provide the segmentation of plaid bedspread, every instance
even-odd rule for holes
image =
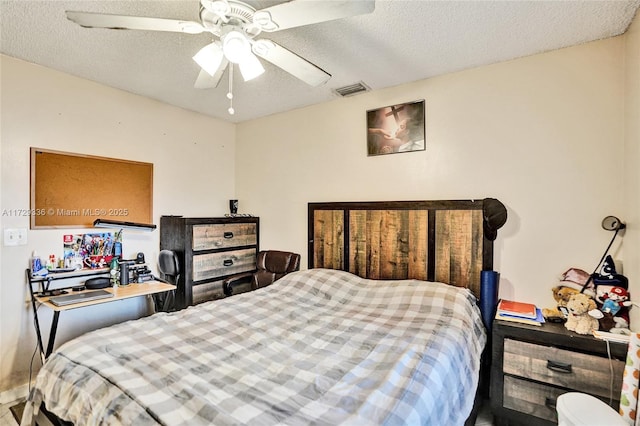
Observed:
[[[474,297],[469,291],[441,284],[418,281],[368,281],[345,272],[317,269],[289,274],[269,287],[192,307],[176,313],[162,313],[91,332],[65,344],[49,358],[39,374],[22,422],[29,425],[33,412],[44,400],[48,410],[78,425],[243,425],[306,424],[329,425],[419,424],[440,425],[462,425],[470,413],[478,381],[479,361],[486,337]]]

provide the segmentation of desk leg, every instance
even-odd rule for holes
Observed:
[[[60,311],[55,310],[53,316],[49,339],[48,341],[47,350],[45,354],[45,358],[48,358],[51,353],[52,353],[55,339],[58,322],[59,316]]]
[[[35,329],[37,337],[37,341],[41,359],[43,364],[46,359],[45,352],[44,350],[41,333],[39,321],[35,299],[32,291],[31,296],[33,313],[34,317]]]

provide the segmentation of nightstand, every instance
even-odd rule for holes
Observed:
[[[495,320],[492,327],[492,359],[490,393],[492,410],[498,425],[547,425],[558,424],[555,406],[556,398],[566,392],[576,391],[594,395],[618,410],[627,345],[622,343],[606,342],[587,335],[580,335],[567,330],[563,324],[551,323],[535,326]]]

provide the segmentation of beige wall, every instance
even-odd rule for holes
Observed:
[[[624,37],[619,37],[439,77],[247,122],[237,126],[237,194],[242,210],[261,216],[261,248],[289,249],[303,254],[303,267],[307,265],[307,203],[320,201],[446,199],[497,197],[508,207],[509,219],[496,241],[495,268],[501,272],[501,296],[553,307],[550,288],[557,282],[557,277],[571,266],[592,271],[612,235],[599,226],[603,217],[610,214],[624,217],[623,173],[624,135]],[[419,99],[426,99],[427,151],[367,157],[365,110]],[[613,251],[617,258],[622,256],[617,248]]]
[[[625,160],[624,187],[625,210],[624,217],[628,224],[624,237],[625,274],[629,277],[632,298],[640,303],[640,10],[636,15],[634,22],[625,35],[625,133],[624,156]],[[632,328],[640,331],[640,308],[631,309]]]
[[[156,225],[161,214],[174,214],[208,216],[225,214],[228,200],[234,196],[235,129],[234,125],[143,98],[1,55],[1,189],[0,210],[29,209],[29,146],[149,162],[154,163],[154,216]],[[25,302],[27,295],[24,272],[31,252],[36,249],[41,255],[62,254],[62,234],[81,230],[39,230],[28,232],[28,245],[16,247],[1,247],[0,322],[0,392],[24,384],[28,378],[29,361],[35,345],[31,308]],[[118,302],[94,308],[65,312],[60,317],[59,335],[55,342],[61,343],[87,330],[147,314],[147,305],[142,297],[136,300]],[[159,245],[159,232],[141,233],[124,231],[124,256],[130,258],[141,250],[154,267]],[[104,182],[88,182],[77,190],[87,193],[87,209],[93,197],[100,197],[100,185],[109,185],[109,179],[106,175]],[[29,218],[1,215],[1,228],[29,228]],[[48,330],[52,313],[42,308],[39,313],[44,321],[43,327]]]

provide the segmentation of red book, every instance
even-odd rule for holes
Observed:
[[[506,300],[502,299],[499,303],[497,309],[497,313],[504,315],[516,316],[524,318],[536,319],[537,315],[536,310],[536,306],[533,304],[521,302]]]

